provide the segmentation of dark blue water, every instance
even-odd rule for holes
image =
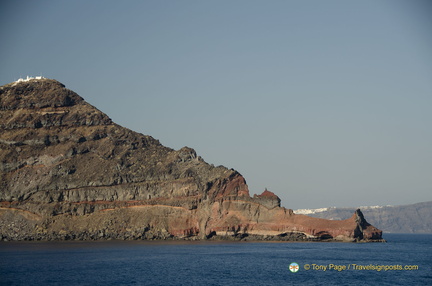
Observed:
[[[240,242],[122,242],[118,241],[100,242],[42,242],[0,243],[0,285],[7,285],[408,285],[432,285],[432,235],[404,235],[386,234],[387,243],[370,243],[364,244],[342,243],[262,243]],[[353,264],[370,267],[399,265],[403,267],[408,266],[413,270],[353,270]],[[295,273],[289,272],[289,265],[293,262],[297,262],[301,269]],[[328,268],[329,264],[340,265],[340,271]],[[327,266],[326,271],[312,269],[315,268]],[[310,265],[310,270],[304,270],[306,264]]]

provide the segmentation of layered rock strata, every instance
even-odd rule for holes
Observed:
[[[380,241],[382,232],[366,222],[359,209],[348,220],[334,221],[293,214],[292,210],[281,207],[279,198],[270,191],[251,197],[245,179],[235,170],[208,164],[189,147],[174,150],[163,146],[154,138],[134,132],[116,124],[106,115],[86,102],[78,95],[56,80],[38,78],[8,84],[0,88],[0,240],[129,239],[215,239],[272,240],[330,240],[353,241]]]

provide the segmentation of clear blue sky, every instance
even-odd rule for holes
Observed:
[[[2,1],[0,5],[0,85],[28,76],[41,75],[58,80],[107,114],[116,122],[135,131],[153,136],[166,146],[176,149],[186,145],[195,149],[207,162],[236,169],[246,178],[251,194],[262,192],[266,187],[280,196],[283,205],[289,208],[312,208],[332,206],[393,205],[432,200],[432,1],[369,0],[353,1],[249,1],[55,1]]]

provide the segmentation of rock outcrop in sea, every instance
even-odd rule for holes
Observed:
[[[47,240],[150,239],[314,240],[369,241],[381,241],[382,232],[366,222],[360,210],[355,211],[350,219],[335,221],[294,214],[292,210],[281,207],[279,197],[266,189],[262,194],[251,197],[245,180],[239,172],[221,166],[215,167],[207,163],[189,147],[174,150],[166,147],[150,136],[140,134],[115,124],[108,116],[89,104],[81,97],[56,80],[38,78],[19,81],[0,87],[0,240]]]

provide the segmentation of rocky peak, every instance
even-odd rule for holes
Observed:
[[[262,198],[264,197],[273,198],[277,198],[279,197],[272,192],[267,190],[267,188],[265,188],[264,192],[261,194],[256,196]]]
[[[30,79],[32,80],[15,82],[1,87],[0,92],[0,128],[5,129],[32,128],[36,128],[60,126],[80,126],[109,125],[113,123],[109,117],[94,107],[87,103],[78,95],[74,92],[68,89],[58,81],[50,79]]]
[[[55,80],[42,78],[44,79],[33,79],[25,81],[19,81],[0,87],[0,94],[1,98],[0,105],[0,109],[4,110],[26,108],[36,109],[37,108],[48,108],[69,107],[80,103],[84,101],[83,98],[78,95],[74,92],[65,88],[63,84]]]
[[[280,203],[281,201],[279,197],[272,192],[267,190],[267,188],[266,187],[264,191],[262,194],[258,195],[254,195],[254,200],[256,200],[256,201],[270,209],[277,207],[280,207]]]

